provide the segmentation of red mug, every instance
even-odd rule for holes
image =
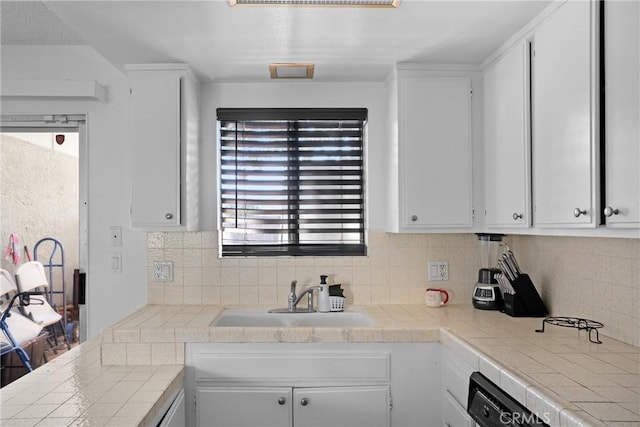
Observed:
[[[435,288],[427,288],[425,295],[425,305],[432,307],[440,307],[446,304],[449,299],[449,295],[447,291],[443,289]]]

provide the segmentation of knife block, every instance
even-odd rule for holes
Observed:
[[[545,305],[530,278],[527,274],[521,274],[514,280],[509,280],[516,294],[503,294],[504,305],[503,312],[513,317],[544,317],[548,315],[548,311]]]

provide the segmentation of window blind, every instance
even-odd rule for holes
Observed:
[[[364,255],[366,251],[364,239],[364,207],[363,154],[364,130],[367,114],[367,109],[217,109],[218,118],[220,159],[220,225],[223,256],[244,255]]]

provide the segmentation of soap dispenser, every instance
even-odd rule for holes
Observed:
[[[320,278],[321,279],[320,284],[320,288],[318,293],[319,305],[319,309],[318,307],[319,312],[329,312],[330,310],[329,287],[327,283],[326,284],[327,275],[321,275]]]

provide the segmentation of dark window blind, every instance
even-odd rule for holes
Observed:
[[[365,255],[364,222],[363,143],[367,109],[218,109],[220,160],[220,210],[222,249],[223,256],[246,255],[311,255],[316,256]]]

